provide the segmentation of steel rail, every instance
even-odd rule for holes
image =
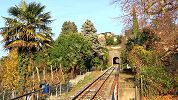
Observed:
[[[113,71],[114,71],[115,67],[114,67],[111,72],[104,81],[100,87],[92,97],[91,99],[94,99],[95,98],[97,94],[103,86],[104,84],[107,80]]]
[[[110,76],[113,71],[115,68],[116,67],[111,66],[113,67],[111,67],[108,69],[101,75],[97,78],[91,83],[81,91],[75,96],[71,99],[74,100],[75,100],[80,96],[88,89],[96,82],[106,74],[109,70],[113,68],[112,72],[107,76]],[[96,96],[97,93],[100,89],[104,83],[107,79],[109,77],[107,77],[104,82],[103,82],[101,86],[97,91],[93,97],[92,95],[92,98]]]

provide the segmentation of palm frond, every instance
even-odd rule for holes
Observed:
[[[28,42],[27,45],[27,47],[31,48],[35,47],[33,48],[39,48],[39,43],[37,42]]]
[[[12,7],[8,9],[8,13],[11,15],[15,17],[18,17],[20,13],[20,11],[19,7],[15,6],[16,7]]]
[[[38,16],[38,15],[44,11],[45,6],[42,6],[39,2],[38,4],[34,2],[33,2],[29,4],[28,7],[28,11],[32,13],[34,14],[32,15],[36,15],[34,17]]]
[[[38,38],[39,40],[46,41],[50,41],[48,42],[52,41],[46,37],[42,34],[36,34],[36,38]]]
[[[45,42],[45,46],[52,48],[52,46],[50,44],[46,43]]]
[[[49,25],[52,21],[51,19],[50,12],[44,12],[45,6],[43,6],[39,3],[37,3],[33,2],[28,4],[24,1],[23,1],[18,5],[16,5],[8,9],[8,13],[12,16],[10,17],[3,17],[5,21],[5,27],[1,28],[2,30],[2,35],[4,39],[3,41],[5,45],[5,48],[10,49],[14,47],[16,47],[20,49],[22,48],[31,49],[29,48],[36,49],[34,48],[38,49],[42,48],[44,46],[51,47],[50,45],[52,41],[51,35],[52,37],[51,28]]]
[[[21,1],[21,4],[20,2],[19,6],[21,10],[21,11],[26,12],[27,10],[28,5],[25,1]]]
[[[5,48],[9,48],[20,47],[26,47],[27,46],[27,42],[22,40],[18,40],[14,41],[10,43],[6,46],[5,47]]]

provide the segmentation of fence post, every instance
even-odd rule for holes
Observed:
[[[142,76],[141,74],[140,83],[140,100],[142,100],[142,95],[143,93],[142,88],[143,90],[142,81]]]
[[[5,100],[5,92],[4,90],[3,96],[3,100]]]
[[[12,92],[12,98],[15,98],[14,89]]]
[[[67,86],[67,94],[69,91],[69,79],[70,81],[69,76],[68,74]]]
[[[137,100],[137,86],[135,86],[135,100]]]
[[[39,99],[39,95],[37,91],[37,97],[36,95],[37,99],[38,100]]]
[[[69,81],[67,84],[67,94],[68,92],[68,87]]]
[[[60,94],[61,96],[61,91],[62,87],[61,86],[61,81],[60,84]]]
[[[56,98],[58,95],[58,91],[57,93],[58,88],[57,90],[58,86],[57,84],[56,87]]]

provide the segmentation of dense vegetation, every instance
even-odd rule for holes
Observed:
[[[39,51],[44,47],[49,48],[47,47],[51,47],[52,37],[51,39],[52,32],[51,34],[51,29],[48,25],[52,22],[51,17],[49,12],[44,12],[45,5],[44,7],[40,4],[34,2],[27,4],[28,3],[22,1],[18,6],[16,6],[9,8],[8,13],[12,16],[8,17],[3,17],[5,21],[5,27],[3,27],[1,32],[4,39],[3,40],[5,49],[9,50],[10,52],[14,51],[16,53],[10,53],[6,60],[5,58],[4,64],[6,65],[2,65],[2,67],[6,67],[4,66],[11,67],[7,65],[9,61],[13,62],[11,64],[15,63],[13,67],[13,72],[15,73],[10,73],[14,74],[11,81],[6,77],[10,74],[5,73],[3,79],[5,79],[3,82],[6,87],[6,83],[10,83],[14,81],[19,81],[18,84],[19,90],[23,90],[24,92],[27,83],[27,79],[32,73],[33,68],[34,70],[33,63],[33,54]],[[8,68],[4,68],[8,71],[11,70]],[[16,85],[15,85],[11,85],[9,86],[16,87]],[[19,56],[15,58],[12,58],[14,56]],[[18,76],[19,74],[19,78],[14,78]],[[8,60],[11,59],[13,60]],[[6,88],[9,89],[11,88]]]
[[[111,36],[105,36],[106,40],[106,45],[109,46],[114,45],[118,45],[122,43],[122,35],[113,35]]]
[[[0,81],[2,84],[1,88],[5,91],[16,91],[20,94],[24,94],[27,90],[38,89],[41,81],[47,80],[47,82],[50,82],[50,85],[58,83],[62,81],[63,82],[69,81],[68,78],[73,78],[77,75],[93,70],[101,70],[107,67],[108,56],[108,52],[100,43],[97,36],[96,30],[93,23],[88,19],[82,26],[81,33],[77,31],[77,27],[74,22],[69,21],[65,21],[61,29],[61,33],[56,40],[52,39],[51,27],[49,26],[52,21],[50,14],[50,12],[45,12],[45,7],[39,3],[33,2],[28,4],[23,0],[19,5],[9,8],[8,12],[11,17],[2,17],[5,21],[5,26],[1,28],[1,32],[3,37],[4,48],[9,51],[9,54],[1,59],[0,64]],[[53,78],[57,76],[57,80]],[[56,75],[54,76],[54,72]]]
[[[142,85],[142,89],[143,95],[149,97],[157,95],[164,95],[168,94],[175,95],[178,88],[178,81],[177,79],[178,75],[178,71],[176,65],[178,64],[178,60],[176,57],[178,50],[178,36],[177,32],[178,29],[176,13],[177,14],[177,0],[163,0],[165,1],[157,0],[151,1],[145,0],[141,1],[135,0],[114,0],[114,3],[119,4],[122,8],[125,13],[130,13],[123,18],[122,17],[129,27],[126,28],[129,29],[125,31],[125,37],[127,40],[125,46],[126,48],[122,51],[121,58],[121,63],[123,67],[130,66],[135,70],[136,74],[136,82],[138,86]],[[142,82],[140,85],[140,81]]]
[[[1,28],[1,33],[3,40],[4,48],[9,51],[8,55],[0,59],[0,91],[18,91],[19,95],[25,93],[27,89],[31,90],[38,87],[40,81],[45,80],[50,81],[50,85],[60,82],[65,82],[79,74],[82,74],[88,71],[95,70],[101,70],[106,68],[108,63],[108,52],[106,48],[102,46],[97,37],[97,30],[91,20],[86,20],[81,27],[81,32],[79,32],[74,22],[70,21],[65,21],[62,26],[61,32],[56,40],[52,40],[52,34],[50,25],[53,21],[49,12],[45,12],[45,6],[35,2],[29,3],[29,4],[23,1],[20,4],[10,8],[8,10],[9,17],[3,17],[5,22],[5,26]],[[142,89],[144,96],[166,95],[167,94],[175,95],[178,88],[178,38],[177,9],[178,5],[176,0],[113,0],[113,3],[119,4],[127,15],[121,18],[126,23],[125,34],[122,36],[105,36],[107,46],[121,44],[125,43],[125,47],[121,54],[121,67],[131,66],[136,73],[136,84],[143,87]],[[53,80],[57,75],[57,80]],[[52,74],[56,73],[56,76]]]

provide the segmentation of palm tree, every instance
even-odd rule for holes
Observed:
[[[52,33],[51,32],[51,28],[47,26],[53,21],[51,19],[50,12],[46,12],[45,14],[44,10],[45,6],[42,6],[39,2],[38,4],[34,2],[27,4],[26,2],[22,1],[17,7],[17,5],[13,7],[9,8],[8,12],[11,17],[3,17],[5,20],[5,27],[2,28],[2,35],[4,39],[3,41],[5,44],[5,48],[10,50],[14,48],[18,48],[19,52],[24,52],[28,53],[31,52],[35,52],[39,50],[43,47],[41,46],[46,46],[50,47],[51,37]]]
[[[24,1],[23,0],[20,4],[15,6],[8,9],[8,14],[9,12],[10,17],[3,17],[5,21],[5,27],[2,27],[1,29],[1,33],[3,37],[4,48],[8,50],[11,50],[17,48],[20,61],[19,59],[19,64],[18,69],[21,76],[21,80],[24,82],[20,82],[20,86],[23,86],[23,91],[25,87],[25,81],[28,76],[29,69],[29,65],[31,70],[33,68],[30,66],[33,66],[31,62],[32,62],[33,54],[45,47],[51,47],[52,38],[50,37],[52,36],[51,29],[49,26],[49,25],[52,21],[51,19],[50,12],[44,12],[45,6],[43,6],[39,3],[37,3],[33,2],[28,4]]]

